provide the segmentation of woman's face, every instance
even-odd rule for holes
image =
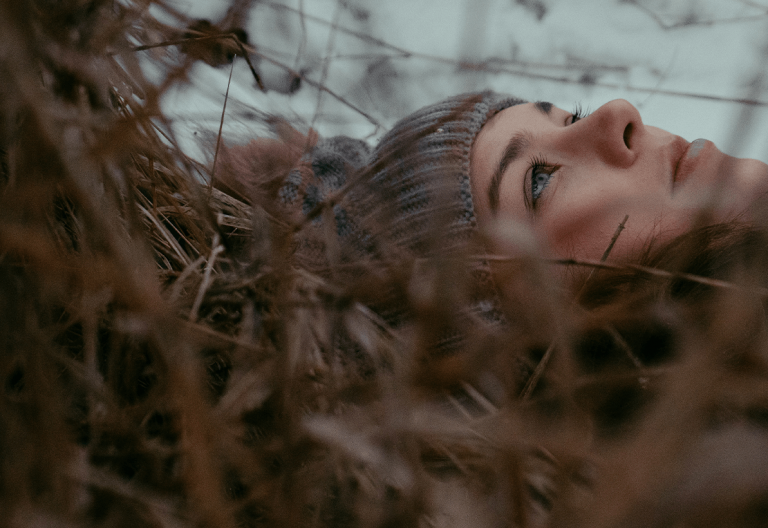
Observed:
[[[615,99],[583,118],[546,103],[529,103],[508,108],[494,116],[482,129],[474,143],[471,156],[471,183],[477,217],[481,227],[511,219],[532,223],[558,257],[596,260],[602,256],[622,220],[628,214],[628,220],[611,253],[611,260],[630,260],[636,257],[650,239],[668,240],[692,227],[702,206],[710,205],[714,221],[723,221],[747,214],[757,197],[768,192],[768,165],[755,160],[739,159],[721,153],[711,142],[700,140],[689,143],[682,138],[657,128],[644,125],[637,110],[627,101]]]

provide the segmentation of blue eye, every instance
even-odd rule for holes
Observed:
[[[552,174],[546,171],[551,170],[541,167],[534,167],[532,171],[531,182],[531,190],[532,202],[535,203],[549,182]]]
[[[552,166],[542,159],[536,158],[531,161],[530,173],[531,171],[530,182],[530,201],[531,207],[535,209],[536,203],[543,191],[549,184],[553,174],[557,170],[558,166]]]

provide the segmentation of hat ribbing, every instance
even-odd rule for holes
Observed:
[[[459,256],[470,250],[469,243],[477,226],[470,183],[470,154],[475,138],[487,121],[503,109],[525,102],[520,99],[491,92],[481,92],[456,96],[424,108],[401,120],[382,138],[372,153],[364,142],[343,137],[322,140],[304,160],[312,170],[292,172],[279,195],[288,204],[301,200],[301,208],[306,215],[339,189],[346,187],[343,198],[333,206],[336,240],[336,250],[328,248],[328,214],[314,218],[314,236],[307,236],[299,246],[299,257],[310,266],[323,268],[335,262],[358,263],[364,268],[369,259],[387,261],[409,255],[413,258]],[[497,308],[497,294],[486,265],[470,273],[467,285],[472,291],[469,298],[458,302],[487,321],[498,321],[503,318]],[[387,320],[396,325],[407,319],[408,303],[401,291],[380,291],[375,304],[378,312]],[[451,332],[439,338],[441,349],[451,348],[445,343],[461,341],[461,333]]]
[[[376,197],[372,206],[391,209],[383,212],[386,217],[386,238],[421,257],[450,250],[467,239],[476,227],[476,221],[470,183],[470,153],[474,140],[485,123],[495,114],[508,107],[523,103],[523,100],[490,92],[481,92],[456,96],[424,108],[401,120],[383,137],[374,150],[370,164],[372,188]],[[437,228],[441,236],[434,236]]]

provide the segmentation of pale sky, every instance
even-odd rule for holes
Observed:
[[[457,93],[488,88],[533,100],[548,100],[570,111],[576,102],[591,110],[614,98],[625,98],[638,107],[645,123],[669,130],[690,140],[705,137],[730,154],[768,160],[768,105],[746,106],[726,99],[751,99],[768,103],[768,91],[753,86],[768,70],[768,0],[350,0],[342,6],[335,0],[279,0],[258,3],[246,25],[252,41],[264,56],[296,70],[304,70],[311,80],[324,81],[334,92],[370,115],[379,127],[329,96],[306,85],[291,97],[274,91],[264,94],[257,90],[245,62],[236,60],[224,128],[227,141],[244,141],[258,132],[243,113],[254,110],[281,114],[307,126],[311,123],[323,136],[342,134],[374,140],[399,118],[426,104]],[[163,108],[175,119],[185,146],[196,157],[194,142],[203,130],[217,131],[230,68],[215,69],[200,63],[193,69],[193,86],[166,95]],[[226,9],[226,1],[176,0],[175,5],[191,17],[218,19]],[[276,86],[284,81],[284,71],[262,59],[257,66],[266,80]],[[458,68],[459,59],[484,68]],[[343,31],[330,32],[335,17]],[[353,31],[378,40],[364,39],[349,33]],[[306,12],[303,25],[297,10]]]

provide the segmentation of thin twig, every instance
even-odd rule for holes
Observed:
[[[320,85],[325,86],[325,84],[331,60],[331,56],[335,43],[335,39],[338,29],[338,22],[341,12],[340,6],[341,6],[340,0],[337,0],[332,24],[329,33],[320,81]],[[313,128],[320,111],[322,101],[323,91],[319,91],[315,111],[309,128]]]
[[[132,52],[144,51],[160,47],[168,47],[193,42],[219,39],[224,38],[229,38],[233,37],[237,39],[235,35],[231,33],[224,34],[209,35],[196,37],[188,37],[164,41],[159,43],[130,47],[123,50],[110,52],[106,55],[111,56]]]
[[[165,41],[159,43],[128,48],[128,49],[110,53],[107,55],[111,56],[127,52],[132,52],[145,51],[153,48],[174,46],[192,42],[221,39],[231,39],[238,46],[242,55],[249,67],[257,85],[262,91],[266,92],[266,89],[260,76],[249,58],[249,54],[256,50],[250,49],[246,49],[246,47],[234,33],[222,33],[220,34],[195,37],[190,37]]]
[[[601,262],[605,262],[610,254],[618,238],[623,230],[628,219],[629,215],[627,213],[622,221],[618,226],[608,246],[604,252],[600,260]]]
[[[253,54],[266,61],[285,70],[293,76],[299,78],[307,84],[326,93],[365,118],[378,129],[384,126],[371,115],[352,103],[323,84],[308,78],[302,73],[254,49],[247,49],[235,34],[222,34],[203,37],[195,37],[166,41],[156,44],[133,47],[126,50],[110,53],[110,55],[114,55],[126,52],[142,51],[158,47],[177,45],[192,41],[208,40],[219,38],[230,38],[234,39],[240,48],[247,63],[258,86],[261,90],[267,92],[266,88],[257,71],[250,60],[249,54]]]
[[[304,4],[304,0],[299,0],[299,5],[298,9],[301,28],[301,36],[296,56],[294,65],[294,69],[299,70],[302,59],[305,51],[307,40],[307,31],[305,17]]]
[[[660,28],[665,31],[693,26],[710,26],[720,24],[731,23],[752,22],[757,20],[761,17],[768,15],[767,11],[759,14],[722,19],[698,20],[691,17],[687,18],[683,21],[670,24],[666,23],[661,17],[651,9],[641,4],[635,0],[625,0],[629,3],[644,12],[657,23]],[[758,6],[752,3],[752,7],[758,7]]]
[[[183,287],[183,283],[186,279],[189,276],[196,270],[198,266],[204,262],[206,256],[200,256],[193,262],[186,266],[174,282],[169,298],[169,302],[172,304],[176,301],[180,294]]]
[[[656,84],[655,90],[647,95],[641,102],[636,105],[637,108],[640,109],[655,95],[656,89],[657,91],[667,79],[673,68],[678,52],[679,47],[676,47],[674,51],[667,67],[664,72],[660,75],[658,80]]]
[[[602,269],[621,271],[633,270],[653,276],[668,279],[684,280],[718,288],[728,289],[755,293],[762,297],[768,298],[768,288],[745,287],[723,280],[710,278],[693,274],[681,272],[674,272],[631,263],[613,264],[593,260],[575,259],[548,259],[548,262],[556,265],[592,267]],[[483,259],[496,262],[512,262],[518,258],[493,255],[476,255],[473,259]]]
[[[228,98],[235,61],[233,59],[229,77],[221,116],[220,124],[217,137],[217,141],[214,156],[213,165],[211,170],[211,174],[208,187],[208,197],[210,198],[215,177],[215,173],[219,151],[224,121]]]
[[[211,276],[216,259],[219,253],[223,252],[225,248],[219,244],[219,237],[218,233],[214,235],[211,254],[208,260],[204,274],[203,279],[192,307],[190,311],[189,320],[194,323],[197,319],[198,312],[204,298],[205,294],[211,283]]]
[[[248,350],[256,352],[264,352],[264,349],[250,342],[244,341],[242,339],[225,334],[203,325],[203,324],[185,321],[182,321],[186,328],[208,336],[213,337],[221,341],[234,344]]]
[[[526,383],[521,395],[523,401],[529,400],[531,395],[536,387],[545,370],[554,351],[557,343],[557,337],[550,344],[542,358],[537,365],[533,373]]]
[[[628,215],[625,215],[624,219],[619,224],[610,241],[608,246],[601,257],[600,262],[605,262],[610,254],[618,238],[623,230],[628,219]],[[580,298],[587,285],[597,270],[597,268],[591,269],[589,274],[581,289],[577,295],[576,299]]]
[[[498,412],[498,408],[483,395],[473,386],[465,381],[461,382],[462,387],[466,393],[470,396],[489,414],[494,414]]]
[[[257,85],[261,91],[266,93],[267,90],[260,76],[252,63],[250,59],[249,54],[244,45],[237,37],[233,35],[233,37],[237,45],[239,46],[242,56],[248,65]]]
[[[383,127],[383,124],[366,112],[323,84],[309,78],[301,72],[295,70],[289,66],[260,52],[256,51],[253,54],[266,61],[284,70],[293,76],[300,78],[303,82],[319,90],[323,91],[341,103],[367,119],[370,123],[374,125],[379,129]]]
[[[645,367],[616,329],[607,324],[606,328],[614,340],[625,353],[636,368],[641,369]],[[600,262],[603,263],[607,260],[618,238],[625,227],[629,215],[625,215],[624,219],[619,224],[608,246],[601,257]],[[582,286],[579,292],[574,299],[574,305],[580,299],[589,282],[597,270],[597,268],[592,268],[586,280]]]
[[[189,260],[182,249],[174,238],[169,235],[157,218],[141,204],[137,204],[140,211],[142,213],[153,223],[162,236],[168,243],[170,247],[179,258],[180,262],[186,266],[190,264]]]
[[[413,51],[402,48],[370,35],[352,30],[339,26],[338,30],[367,42],[399,52],[401,56],[395,58],[416,58],[453,65],[463,70],[481,71],[491,73],[502,73],[520,77],[535,79],[557,83],[581,85],[587,84],[598,87],[621,90],[638,93],[655,94],[704,100],[735,103],[753,106],[768,106],[768,101],[726,97],[698,93],[669,90],[661,90],[656,87],[651,88],[635,87],[619,83],[614,83],[595,81],[585,83],[582,78],[574,78],[541,73],[536,73],[519,69],[491,66],[490,62],[498,62],[499,58],[477,63],[447,58]],[[515,61],[503,60],[504,63],[522,67],[535,67],[569,69],[567,65],[537,65]],[[263,2],[271,8],[297,12],[295,8],[272,2]],[[333,24],[322,18],[306,14],[306,18],[326,25]],[[595,65],[588,64],[583,66],[580,70],[595,70]]]
[[[640,370],[644,370],[645,366],[626,341],[616,329],[611,325],[606,325],[604,328],[606,329],[613,339],[625,353],[636,368]]]

